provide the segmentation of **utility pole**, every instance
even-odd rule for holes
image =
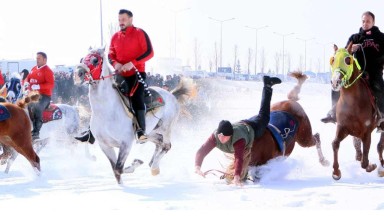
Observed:
[[[244,26],[247,28],[249,28],[255,30],[255,76],[257,72],[257,51],[258,45],[257,47],[258,43],[258,31],[260,30],[268,27],[268,25],[264,25],[266,26],[259,27],[255,28],[257,27]]]
[[[102,13],[102,0],[98,1],[100,2],[100,28],[101,42],[101,47],[103,47],[103,28]]]
[[[191,9],[189,8],[185,8],[183,9],[175,10],[171,10],[174,14],[174,57],[176,60],[177,56],[177,14],[184,11]]]
[[[305,50],[304,55],[304,72],[308,71],[307,70],[306,64],[306,60],[307,52],[306,53],[307,47],[307,41],[313,40],[316,38],[305,39],[299,38],[295,38],[302,41],[304,41],[305,48],[304,52]]]
[[[285,50],[284,52],[285,46],[285,37],[295,34],[292,32],[293,33],[283,34],[275,32],[274,32],[274,34],[281,36],[283,40],[281,41],[283,42],[282,45],[282,54],[283,56],[282,57],[283,59],[282,72],[283,77],[285,72],[284,69],[285,71],[284,65],[285,67]]]
[[[222,40],[222,27],[224,22],[230,21],[235,19],[236,18],[232,18],[224,20],[220,20],[210,17],[208,18],[211,19],[215,21],[220,23],[220,67],[222,67],[222,45],[223,47]]]

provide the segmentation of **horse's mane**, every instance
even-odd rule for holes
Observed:
[[[40,94],[34,92],[27,95],[27,96],[21,99],[16,102],[17,106],[18,106],[23,109],[26,108],[26,107],[29,103],[38,101],[40,97]]]

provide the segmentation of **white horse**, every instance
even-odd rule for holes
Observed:
[[[115,75],[113,67],[111,66],[105,53],[105,48],[91,50],[83,60],[82,64],[78,65],[76,71],[81,79],[89,84],[89,97],[92,113],[90,121],[90,128],[96,140],[110,162],[116,179],[119,184],[123,183],[121,177],[122,173],[128,173],[133,172],[137,165],[143,163],[135,160],[131,167],[123,168],[135,140],[135,131],[133,125],[132,113],[128,110],[117,90],[113,87],[114,81],[113,76]],[[149,164],[153,176],[160,173],[160,160],[171,148],[171,137],[172,127],[176,121],[180,111],[180,104],[191,91],[191,86],[187,86],[187,82],[181,82],[181,85],[171,93],[161,88],[155,87],[150,87],[159,94],[164,102],[164,105],[146,113],[146,130],[148,137],[148,141],[153,142],[156,146],[154,153]],[[116,157],[115,148],[118,148],[118,153]]]

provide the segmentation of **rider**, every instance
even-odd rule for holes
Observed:
[[[31,90],[35,90],[39,92],[40,96],[39,101],[29,105],[29,109],[33,112],[31,117],[33,125],[32,136],[33,139],[39,139],[39,133],[43,123],[42,118],[43,111],[49,106],[54,86],[54,75],[52,71],[47,64],[47,57],[46,53],[42,52],[37,52],[36,61],[37,65],[33,67],[26,79],[24,85],[27,89]]]
[[[364,71],[364,75],[368,77],[369,83],[372,91],[376,99],[376,102],[381,114],[381,120],[379,120],[378,129],[381,132],[384,128],[383,120],[384,122],[384,93],[383,66],[382,68],[384,53],[384,35],[377,26],[374,26],[375,22],[375,16],[371,11],[367,11],[362,14],[362,26],[358,33],[351,35],[347,43],[347,47],[352,41],[352,51],[361,67]],[[339,92],[332,91],[332,109],[328,112],[327,117],[321,119],[322,122],[327,123],[331,122],[336,123],[336,104],[340,96]]]
[[[259,114],[248,119],[231,124],[228,120],[222,120],[219,124],[218,128],[211,135],[208,139],[200,148],[196,153],[195,162],[195,172],[200,175],[205,176],[205,175],[201,170],[201,166],[204,159],[207,154],[216,147],[226,153],[234,154],[234,174],[233,178],[236,185],[241,185],[241,181],[244,181],[248,172],[248,165],[250,161],[250,155],[251,149],[254,139],[261,137],[264,133],[270,119],[270,104],[273,90],[271,87],[282,82],[279,78],[275,77],[264,76],[263,79],[264,85],[259,113]],[[231,179],[232,181],[232,177],[228,176],[226,177]],[[229,167],[228,169],[233,170]]]
[[[120,88],[126,88],[127,92],[133,94],[129,96],[132,103],[132,107],[136,117],[138,125],[137,132],[137,138],[140,143],[143,143],[147,141],[145,118],[146,109],[144,101],[144,84],[138,81],[138,75],[136,74],[136,70],[138,70],[144,82],[146,78],[145,66],[145,62],[152,58],[154,54],[150,39],[145,31],[132,25],[133,16],[132,12],[123,8],[119,12],[119,21],[120,31],[116,32],[112,37],[108,56],[111,63],[116,71],[121,73],[115,78],[121,86]],[[86,141],[93,137],[90,131],[83,133],[83,136],[75,138],[81,141]]]
[[[29,71],[27,69],[23,69],[20,73],[21,79],[21,85],[23,86],[26,81],[27,76],[29,75]]]

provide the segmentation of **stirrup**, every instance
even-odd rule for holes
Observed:
[[[142,144],[146,142],[147,142],[148,138],[144,131],[142,130],[138,130],[137,133],[137,143]]]

